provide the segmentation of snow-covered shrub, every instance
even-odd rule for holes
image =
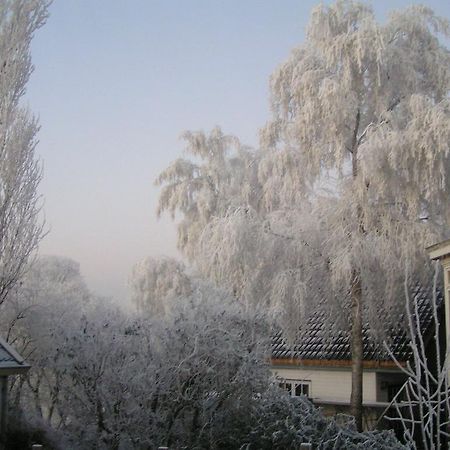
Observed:
[[[242,441],[241,447],[249,450],[256,449],[289,449],[299,448],[301,443],[311,443],[314,449],[355,449],[359,448],[386,449],[405,449],[390,431],[359,433],[356,429],[353,417],[341,416],[336,418],[326,418],[306,397],[292,397],[277,387],[272,385],[253,406],[252,416],[248,420],[248,433]]]

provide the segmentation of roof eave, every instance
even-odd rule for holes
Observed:
[[[430,259],[434,260],[444,258],[442,257],[450,256],[450,239],[446,240],[433,245],[426,248],[427,253],[428,252]]]
[[[319,359],[310,359],[288,358],[271,358],[271,365],[274,366],[305,367],[326,368],[333,368],[350,369],[352,365],[352,360],[341,360]],[[363,369],[385,369],[402,371],[394,361],[387,360],[363,360]],[[402,361],[399,361],[402,367],[406,366],[406,362]]]
[[[22,364],[24,365],[16,365],[6,366],[0,367],[0,376],[20,375],[23,374],[27,373],[31,367],[31,366],[27,364]]]

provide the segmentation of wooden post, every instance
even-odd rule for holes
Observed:
[[[6,440],[7,422],[7,412],[8,398],[7,400],[8,392],[8,376],[1,376],[0,379],[0,445],[0,449],[5,449]]]

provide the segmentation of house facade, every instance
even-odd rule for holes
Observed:
[[[287,390],[292,396],[306,395],[316,406],[320,406],[325,415],[335,415],[339,413],[348,413],[350,406],[351,384],[351,361],[337,361],[331,360],[324,364],[320,361],[285,360],[272,358],[272,372],[280,381],[280,385]],[[365,364],[363,372],[363,384],[364,428],[368,429],[372,428],[384,410],[389,406],[390,402],[407,379],[398,367],[388,364],[376,364]]]

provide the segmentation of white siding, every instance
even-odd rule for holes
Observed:
[[[300,380],[311,380],[310,397],[316,400],[327,401],[346,402],[350,402],[351,386],[351,371],[344,369],[326,369],[305,367],[301,368],[294,367],[290,368],[272,367],[272,372],[278,377],[283,379]],[[371,403],[377,401],[377,393],[376,372],[363,372],[363,402]]]

